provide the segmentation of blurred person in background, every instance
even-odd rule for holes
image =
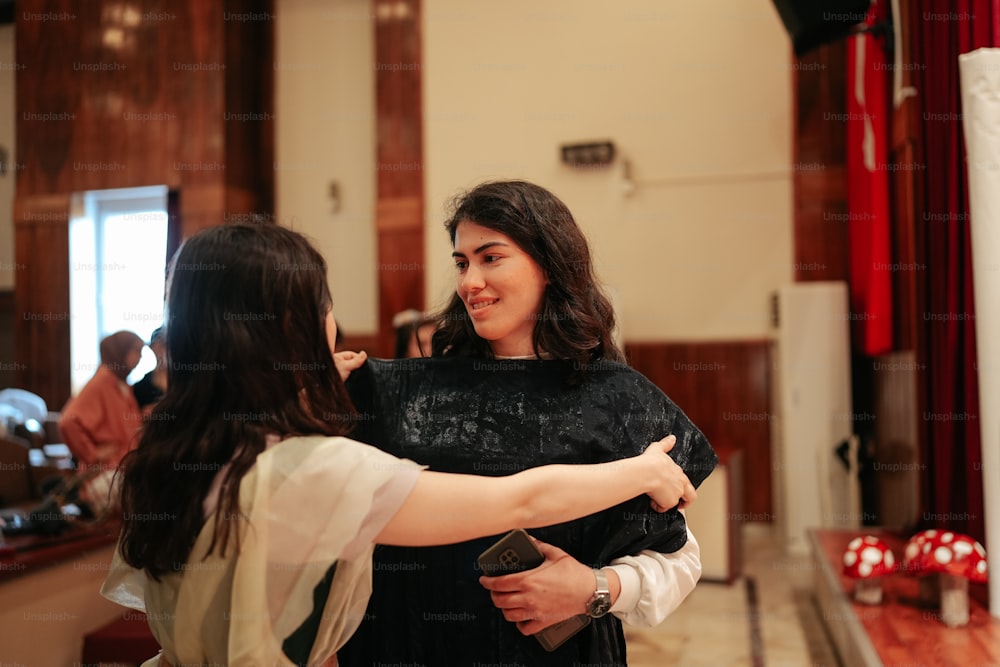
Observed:
[[[396,332],[396,343],[394,357],[398,359],[407,358],[418,358],[431,356],[431,338],[435,329],[436,320],[430,315],[414,309],[408,309],[396,314],[393,319],[392,324]]]
[[[95,515],[100,516],[117,508],[112,492],[114,474],[122,458],[137,444],[142,415],[131,386],[127,382],[127,377],[139,363],[144,345],[142,339],[132,331],[122,330],[106,337],[100,341],[100,364],[95,374],[75,397],[71,398],[62,409],[58,425],[61,436],[74,458],[78,472],[77,482],[81,485],[79,497]]]
[[[133,391],[125,380],[139,362],[144,344],[143,340],[134,332],[123,330],[105,337],[100,343],[100,364],[94,375],[77,395],[69,400],[62,410],[59,421],[59,430],[81,471],[95,468],[113,471],[124,456],[136,443],[141,420],[141,413]]]
[[[152,332],[148,345],[155,355],[156,361],[156,367],[150,371],[140,380],[131,387],[140,409],[144,415],[149,413],[155,404],[163,395],[166,389],[167,377],[167,362],[165,341],[162,326]]]

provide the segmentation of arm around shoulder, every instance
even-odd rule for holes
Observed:
[[[667,454],[676,440],[671,436],[650,446],[644,454],[624,460],[594,465],[550,465],[523,471],[506,477],[488,477],[422,472],[406,500],[376,537],[376,543],[412,546],[447,544],[499,533],[516,527],[529,528],[555,524],[581,517],[649,492],[662,509],[673,506],[682,498],[693,498],[696,493],[684,473]]]

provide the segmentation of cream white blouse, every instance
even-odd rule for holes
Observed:
[[[292,437],[266,449],[240,483],[240,507],[245,516],[238,555],[230,547],[225,554],[207,554],[215,519],[209,515],[186,563],[157,581],[125,564],[116,553],[101,595],[124,606],[143,611],[168,663],[262,666],[294,665],[282,652],[282,644],[313,611],[313,591],[335,562],[337,566],[308,664],[318,666],[334,654],[356,629],[366,609],[371,590],[373,540],[398,509],[414,485],[421,467],[412,461],[398,459],[375,448],[341,437]],[[143,664],[156,665],[159,655]],[[214,513],[214,501],[205,504]]]

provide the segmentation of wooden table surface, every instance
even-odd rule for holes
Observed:
[[[111,520],[96,524],[88,524],[76,525],[56,535],[51,536],[27,535],[5,535],[3,547],[0,551],[0,583],[76,557],[81,554],[115,543],[120,531],[120,521]]]
[[[974,666],[1000,665],[1000,619],[990,616],[982,601],[986,600],[985,584],[970,584],[970,623],[961,628],[949,628],[939,620],[937,609],[917,605],[918,579],[898,573],[883,579],[883,603],[879,605],[860,605],[853,600],[854,581],[842,574],[842,557],[848,543],[855,537],[869,535],[882,539],[893,551],[898,562],[902,561],[906,541],[886,531],[870,528],[847,530],[810,530],[810,537],[815,555],[822,554],[818,566],[826,570],[825,575],[839,581],[845,609],[850,608],[883,665]],[[826,623],[840,623],[845,619],[825,611]],[[864,641],[865,637],[853,637],[858,641]]]

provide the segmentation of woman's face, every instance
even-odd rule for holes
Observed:
[[[327,312],[327,315],[325,321],[325,328],[326,336],[331,355],[335,354],[336,346],[336,342],[337,326],[334,318],[332,309]]]
[[[477,334],[489,342],[495,355],[505,357],[534,355],[532,336],[540,310],[547,280],[541,267],[509,237],[502,233],[469,221],[462,221],[456,227],[453,257],[457,268],[456,292],[464,303]]]

